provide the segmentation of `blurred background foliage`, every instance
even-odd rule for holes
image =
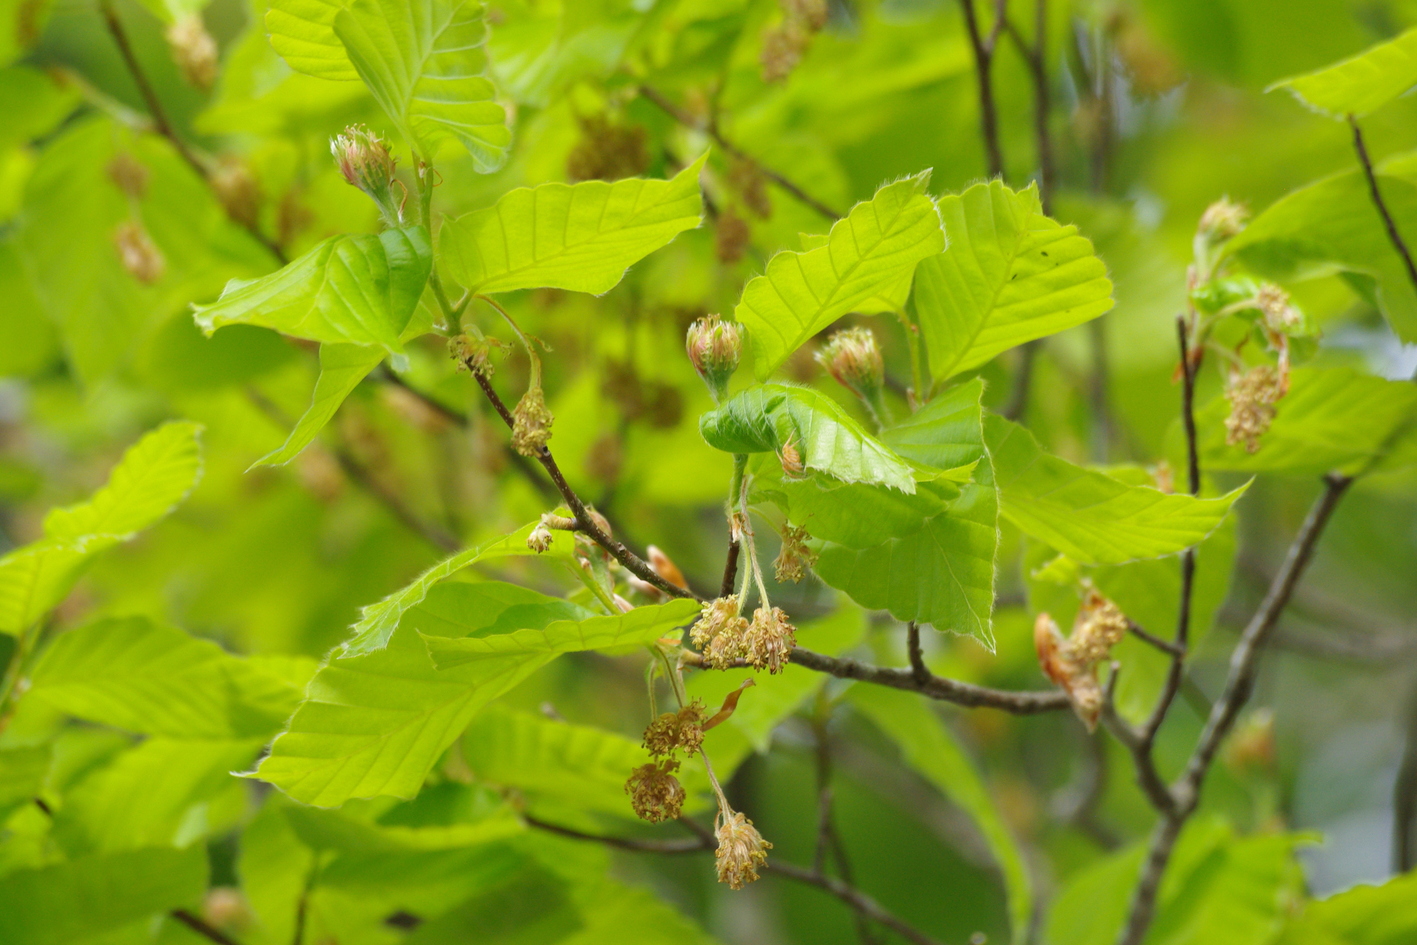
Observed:
[[[210,187],[161,135],[95,0],[0,0],[0,542],[10,548],[38,538],[43,511],[88,494],[139,434],[174,416],[204,425],[204,476],[189,502],[159,528],[94,564],[53,620],[60,630],[111,615],[145,615],[282,667],[297,682],[345,633],[358,611],[442,556],[440,534],[468,546],[526,524],[553,504],[540,473],[506,448],[502,428],[434,338],[411,348],[409,381],[448,409],[437,410],[377,372],[356,389],[320,441],[288,467],[247,470],[305,409],[319,367],[313,349],[246,326],[202,337],[189,305],[214,299],[228,279],[260,276],[331,234],[376,230],[377,211],[337,174],[327,141],[351,122],[388,125],[363,87],[294,74],[266,41],[261,0],[125,0],[112,6],[175,131],[210,172]],[[560,467],[632,547],[663,547],[697,587],[717,587],[725,541],[721,504],[732,461],[700,440],[695,418],[712,404],[682,352],[685,326],[707,312],[727,312],[768,257],[831,221],[721,147],[706,126],[838,213],[888,180],[933,167],[932,191],[956,192],[987,174],[974,63],[957,0],[831,0],[823,27],[784,53],[784,7],[772,0],[493,0],[489,54],[516,136],[507,165],[483,176],[459,150],[440,155],[437,208],[450,216],[490,204],[511,187],[561,180],[671,175],[708,149],[705,224],[649,258],[602,298],[540,289],[507,296],[508,309],[549,348],[546,383]],[[1311,180],[1354,168],[1349,130],[1265,86],[1357,52],[1417,23],[1412,0],[1050,0],[1046,55],[1057,166],[1050,211],[1092,239],[1115,284],[1115,310],[1041,344],[1022,418],[1050,451],[1079,463],[1180,465],[1174,328],[1198,215],[1223,194],[1258,211]],[[1216,772],[1162,900],[1175,906],[1153,941],[1268,942],[1303,891],[1320,896],[1393,874],[1394,786],[1404,754],[1417,751],[1417,471],[1369,478],[1341,506],[1268,656],[1252,714]],[[942,712],[977,775],[902,758],[868,706],[848,699],[825,715],[820,679],[793,667],[755,723],[750,692],[717,750],[735,759],[729,792],[790,862],[811,862],[816,834],[815,731],[825,726],[834,745],[836,822],[858,886],[905,919],[948,942],[1009,939],[1006,886],[960,783],[974,776],[1019,844],[1037,902],[1050,904],[1037,940],[1088,943],[1125,902],[1152,813],[1134,784],[1125,751],[1060,713],[1016,720],[988,710]],[[601,941],[850,942],[858,938],[850,910],[816,890],[769,879],[737,894],[716,885],[702,860],[621,853],[537,833],[516,841],[575,882],[569,895],[623,898]],[[1194,680],[1157,744],[1164,770],[1184,761],[1242,622],[1258,600],[1316,489],[1312,478],[1264,473],[1248,492],[1232,525],[1202,549],[1201,624]],[[315,941],[561,941],[553,935],[457,938],[448,923],[409,934],[388,916],[464,899],[486,861],[452,864],[448,852],[353,856],[312,902]],[[303,875],[270,812],[281,799],[221,777],[178,814],[210,851],[212,883],[268,904],[291,894],[273,878]],[[1060,605],[1030,573],[1049,556],[1005,525],[993,654],[968,638],[926,640],[933,670],[1008,689],[1042,686],[1030,636],[1034,610]],[[637,737],[646,712],[639,662],[586,655],[559,660],[502,700],[516,709]],[[1417,363],[1353,280],[1331,273],[1286,286],[1322,332],[1309,363],[1405,379]],[[809,646],[903,665],[902,635],[812,581],[778,590]],[[1031,74],[1020,44],[1002,36],[994,66],[1004,179],[1018,188],[1039,175]],[[1407,97],[1364,120],[1370,149],[1391,175],[1417,183],[1417,100]],[[76,725],[63,741],[63,782],[97,792],[132,750],[126,737]],[[492,803],[451,776],[411,804],[351,802],[351,817],[423,825],[456,820],[455,806]],[[544,790],[544,809],[622,833],[636,831],[617,783]],[[195,12],[215,42],[219,64],[181,63],[164,33]],[[20,839],[42,832],[25,811],[11,819],[0,874],[45,861]],[[988,406],[1005,404],[1024,359],[1018,349],[981,368]],[[507,559],[480,572],[557,592],[560,576],[537,561]],[[893,379],[910,382],[904,336],[894,319],[872,319]],[[146,267],[125,266],[115,232],[136,219],[152,243]],[[1148,627],[1174,623],[1174,604],[1141,602],[1156,572],[1124,606]],[[803,351],[785,371],[860,410]],[[707,933],[622,887],[594,892],[605,874],[652,889]],[[1273,904],[1257,932],[1236,920],[1235,889]],[[17,717],[4,737],[15,743],[55,722],[38,711]],[[498,385],[520,390],[528,364],[516,353],[498,365]],[[289,928],[244,926],[228,916],[242,941],[289,941]],[[403,890],[420,871],[462,877],[456,889]],[[1128,640],[1120,658],[1142,664],[1159,656]],[[1220,396],[1219,374],[1204,373],[1198,403]],[[250,757],[206,759],[206,771],[238,770]],[[166,942],[194,938],[170,921],[156,932]],[[1015,20],[1032,24],[1033,3],[1011,0]],[[701,679],[716,698],[737,680]],[[1286,942],[1330,942],[1291,927]]]

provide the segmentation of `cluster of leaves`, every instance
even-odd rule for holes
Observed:
[[[70,447],[135,440],[88,501],[63,506],[84,475],[30,484],[27,500],[55,506],[0,562],[0,941],[47,942],[712,942],[700,923],[611,868],[600,838],[652,850],[664,839],[635,825],[624,779],[652,758],[634,735],[662,701],[724,707],[676,766],[687,818],[715,818],[720,879],[738,889],[762,860],[733,865],[733,802],[754,815],[789,867],[816,835],[815,865],[801,876],[876,923],[881,909],[856,891],[830,803],[831,745],[842,719],[865,766],[904,767],[966,817],[986,870],[949,855],[953,877],[989,905],[930,912],[926,877],[862,880],[921,926],[1069,945],[1112,941],[1127,919],[1147,821],[1133,790],[1118,805],[1131,842],[1084,849],[1079,826],[1043,836],[1008,793],[1038,745],[978,728],[965,738],[923,698],[934,671],[1027,691],[1044,686],[1026,628],[1033,613],[1068,620],[1086,594],[1158,634],[1189,618],[1190,645],[1204,644],[1231,587],[1240,499],[1286,477],[1341,473],[1409,512],[1417,453],[1417,388],[1334,359],[1319,337],[1358,315],[1384,340],[1417,342],[1417,277],[1391,229],[1417,229],[1410,155],[1301,186],[1252,219],[1225,201],[1182,224],[1194,258],[1166,278],[1183,317],[1179,370],[1170,311],[1143,325],[1160,343],[1143,396],[1088,403],[1069,387],[1069,344],[1139,302],[1128,242],[1164,260],[1158,237],[1107,219],[1105,200],[1075,205],[959,164],[921,170],[916,148],[889,155],[870,103],[909,89],[897,126],[937,117],[937,85],[965,83],[965,34],[923,41],[906,3],[482,3],[471,0],[277,0],[253,4],[219,71],[198,3],[100,4],[89,19],[20,3],[0,87],[15,116],[0,140],[0,281],[14,312],[0,317],[0,368],[36,401],[32,430],[66,430]],[[1160,888],[1150,941],[1393,944],[1417,933],[1411,875],[1321,901],[1308,899],[1296,853],[1310,838],[1224,800],[1187,823]],[[1315,109],[1357,121],[1417,84],[1412,31],[1340,65],[1280,83]],[[1165,689],[1171,654],[1131,636],[1086,661],[1091,684],[1104,661],[1121,721],[1141,724]],[[716,602],[747,633],[769,624],[830,671],[747,657],[710,671],[687,642]],[[712,309],[732,325],[725,376],[696,383],[683,331]],[[821,810],[801,811],[776,760],[805,720],[816,743]],[[1142,98],[1147,34],[1136,22],[1075,11],[1127,64],[1126,90]],[[799,590],[765,580],[760,559],[773,531],[810,579]],[[1140,448],[1076,449],[1109,411],[1136,429]],[[853,855],[894,856],[857,789]],[[1038,736],[1052,781],[1075,765],[1062,718]],[[72,51],[73,36],[117,41],[125,79]],[[1065,881],[1045,899],[1032,846],[1046,847]],[[588,496],[630,537],[655,536],[670,552],[626,550]],[[1179,371],[1198,433],[1174,417],[1171,371]],[[134,555],[112,553],[192,496]],[[797,180],[850,208],[831,223]],[[876,686],[863,659],[915,665]],[[1091,727],[1099,713],[1044,659]],[[1118,249],[1113,271],[1071,218]],[[840,57],[871,81],[839,88]],[[719,125],[727,106],[739,107],[741,142]],[[1247,734],[1254,755],[1273,750],[1263,726]],[[823,158],[859,141],[877,156]],[[845,388],[815,381],[812,353]],[[708,894],[706,865],[681,888]],[[0,487],[25,496],[19,468]],[[1205,477],[1178,483],[1193,456]]]

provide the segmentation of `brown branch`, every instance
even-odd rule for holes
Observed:
[[[1393,793],[1394,822],[1392,859],[1394,872],[1403,874],[1417,865],[1417,688],[1411,694],[1406,727],[1404,752],[1394,784]]]
[[[1035,0],[1034,13],[1034,40],[1030,44],[1014,23],[1005,17],[1003,21],[1003,30],[1015,44],[1029,72],[1033,87],[1035,143],[1039,165],[1039,194],[1043,212],[1049,215],[1056,184],[1056,160],[1049,120],[1051,105],[1051,93],[1047,67],[1046,49],[1047,29],[1047,0]]]
[[[692,115],[677,106],[661,93],[647,85],[640,85],[639,90],[640,94],[676,121],[687,128],[698,130],[708,134],[725,153],[756,168],[761,174],[804,204],[830,220],[840,219],[843,215],[810,195],[800,187],[781,174],[765,166],[762,162],[748,154],[722,133],[715,120],[707,123],[700,122]]]
[[[1373,202],[1382,218],[1388,237],[1394,248],[1401,257],[1413,286],[1417,289],[1417,268],[1412,255],[1397,228],[1396,223],[1380,192],[1378,181],[1359,125],[1355,117],[1350,114],[1348,120],[1353,132],[1354,147],[1365,176]]]
[[[1226,683],[1212,710],[1185,770],[1171,790],[1175,808],[1165,812],[1153,835],[1142,873],[1118,941],[1119,945],[1140,945],[1153,921],[1159,887],[1180,831],[1198,805],[1200,789],[1220,746],[1233,727],[1255,684],[1262,649],[1312,556],[1319,539],[1336,506],[1353,481],[1350,477],[1332,474],[1325,478],[1325,486],[1292,542],[1287,555],[1266,596],[1242,634],[1241,640],[1232,654]]]
[[[125,29],[111,0],[102,0],[100,8],[107,30],[115,42],[125,65],[148,109],[154,131],[167,140],[177,153],[197,174],[206,185],[216,193],[210,170],[177,133],[138,60]],[[289,261],[280,245],[262,233],[254,221],[237,219],[228,212],[228,218],[245,228],[282,266]]]
[[[543,445],[535,456],[550,477],[557,490],[571,510],[576,523],[576,529],[589,537],[609,553],[631,573],[672,597],[688,597],[703,601],[702,597],[664,579],[645,561],[633,553],[622,543],[605,532],[596,521],[583,501],[568,484],[549,449]],[[509,428],[514,427],[514,418],[483,372],[472,370],[470,372],[495,410]]]
[[[770,860],[766,865],[768,872],[822,889],[842,901],[859,914],[888,928],[917,945],[940,945],[936,941],[884,909],[871,898],[844,881],[786,863]],[[598,843],[627,851],[672,854],[707,852],[717,848],[713,834],[706,828],[687,818],[680,818],[680,822],[697,835],[693,840],[667,841],[644,840],[593,834],[544,822],[523,814],[523,820],[530,826],[568,838]]]
[[[967,33],[971,46],[977,79],[981,129],[989,177],[1003,177],[1004,163],[999,142],[997,109],[995,104],[992,80],[992,63],[998,37],[1005,23],[1004,10],[1006,0],[996,0],[995,21],[989,36],[985,37],[981,32],[973,0],[960,0]]]
[[[738,540],[730,539],[725,560],[725,566],[721,583],[719,597],[724,598],[731,596],[735,591],[738,566],[741,548],[741,544]]]
[[[907,649],[913,677],[919,684],[925,684],[931,679],[933,675],[924,661],[919,629],[917,622],[911,620],[907,625]]]
[[[1150,633],[1133,621],[1128,621],[1128,631],[1139,639],[1160,650],[1174,656],[1184,656],[1184,649],[1173,642],[1165,640]]]
[[[181,922],[194,932],[220,945],[239,945],[239,943],[221,931],[209,924],[199,916],[185,909],[174,909],[169,915]]]

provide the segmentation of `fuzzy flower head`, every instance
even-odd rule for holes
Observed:
[[[1118,606],[1095,590],[1090,588],[1077,615],[1072,632],[1067,642],[1068,657],[1079,663],[1090,664],[1100,662],[1109,656],[1112,648],[1125,637],[1130,625],[1128,619]]]
[[[702,744],[704,736],[703,726],[705,711],[702,701],[696,699],[676,712],[663,713],[645,729],[643,746],[655,757],[670,756],[681,750],[688,754],[696,752]]]
[[[767,850],[772,848],[772,844],[765,840],[743,813],[723,809],[716,819],[718,823],[715,831],[718,843],[715,855],[718,881],[729,884],[730,888],[737,890],[759,878],[758,868],[767,860]]]
[[[686,792],[674,773],[679,767],[679,761],[665,760],[660,762],[647,764],[634,769],[626,783],[625,792],[630,795],[632,807],[639,818],[651,823],[679,818],[686,796]]]
[[[341,174],[348,183],[366,193],[379,207],[387,222],[395,225],[400,219],[399,206],[392,193],[396,162],[385,141],[365,126],[351,125],[341,134],[331,139],[331,150]]]
[[[161,252],[141,224],[135,221],[127,221],[117,226],[113,238],[122,266],[142,284],[151,285],[159,281],[165,272],[166,262]]]
[[[741,605],[738,595],[731,595],[705,603],[700,617],[691,630],[691,641],[701,649],[706,663],[713,668],[722,669],[730,668],[735,661],[746,656],[746,638],[749,628],[749,621],[741,616]]]
[[[451,357],[458,362],[459,367],[484,378],[491,378],[495,369],[490,357],[499,345],[494,339],[488,338],[477,339],[461,333],[449,340],[449,352]]]
[[[738,322],[722,320],[718,315],[709,315],[692,323],[686,334],[686,351],[697,372],[704,380],[712,396],[719,402],[726,396],[729,380],[738,367],[743,341],[743,328]]]
[[[526,541],[527,547],[537,554],[541,554],[550,549],[553,541],[553,535],[544,521],[538,523],[529,534]]]
[[[819,364],[828,370],[836,381],[851,390],[860,398],[874,408],[880,396],[884,382],[884,366],[882,356],[873,333],[869,328],[860,327],[836,331],[815,357]]]
[[[529,457],[537,456],[551,437],[551,429],[554,419],[546,406],[543,392],[539,385],[530,387],[517,404],[513,412],[512,445],[519,454]]]
[[[1258,365],[1241,374],[1237,373],[1231,375],[1225,394],[1230,403],[1230,413],[1226,420],[1227,445],[1244,445],[1247,452],[1254,453],[1259,449],[1261,438],[1269,428],[1276,414],[1275,404],[1285,393],[1284,380],[1276,369],[1268,365]]]
[[[1240,233],[1244,229],[1249,217],[1248,209],[1242,204],[1231,202],[1228,197],[1224,197],[1213,203],[1203,212],[1198,225],[1197,235],[1214,245],[1227,241]]]
[[[804,543],[811,537],[805,529],[787,524],[782,531],[782,542],[779,554],[774,562],[776,580],[781,583],[801,581],[810,567],[816,562],[818,555]]]
[[[214,83],[218,72],[218,47],[198,13],[177,20],[166,30],[165,37],[171,50],[174,60],[186,81],[193,86],[204,91],[210,89]]]
[[[1265,282],[1261,285],[1255,298],[1255,303],[1263,315],[1267,327],[1275,331],[1283,331],[1297,328],[1303,320],[1300,312],[1291,304],[1289,294],[1277,284]]]
[[[788,662],[791,653],[795,645],[795,627],[788,621],[787,616],[779,607],[760,607],[755,611],[744,641],[745,645],[744,659],[757,670],[766,669],[772,674],[780,673]]]
[[[793,479],[802,478],[805,474],[805,467],[799,447],[794,441],[790,440],[782,446],[778,455],[784,475]]]

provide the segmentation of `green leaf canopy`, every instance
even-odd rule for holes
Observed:
[[[941,197],[938,206],[951,243],[946,250],[923,261],[916,271],[914,304],[933,376],[937,382],[981,365],[1007,349],[1069,328],[1105,314],[1112,306],[1112,285],[1090,241],[1079,235],[1075,226],[1064,226],[1043,214],[1036,186],[1015,193],[997,179],[971,186],[960,195]]]
[[[942,251],[945,241],[937,208],[926,192],[929,172],[882,186],[871,200],[856,205],[847,216],[832,226],[826,245],[803,252],[784,251],[771,258],[764,274],[748,282],[733,317],[748,328],[755,376],[764,381],[788,356],[818,332],[863,303],[893,289],[914,270],[919,261]]]
[[[1272,84],[1265,90],[1286,89],[1307,106],[1335,118],[1351,115],[1362,116],[1379,108],[1417,84],[1417,29],[1406,31],[1390,41],[1376,45],[1358,55],[1316,71],[1283,79]]]
[[[699,177],[706,160],[706,154],[667,181],[630,179],[613,182],[587,181],[572,185],[552,183],[509,191],[492,207],[471,212],[444,225],[439,236],[439,249],[452,277],[473,293],[496,293],[528,288],[557,288],[600,295],[617,285],[630,266],[701,222],[702,206]]]

